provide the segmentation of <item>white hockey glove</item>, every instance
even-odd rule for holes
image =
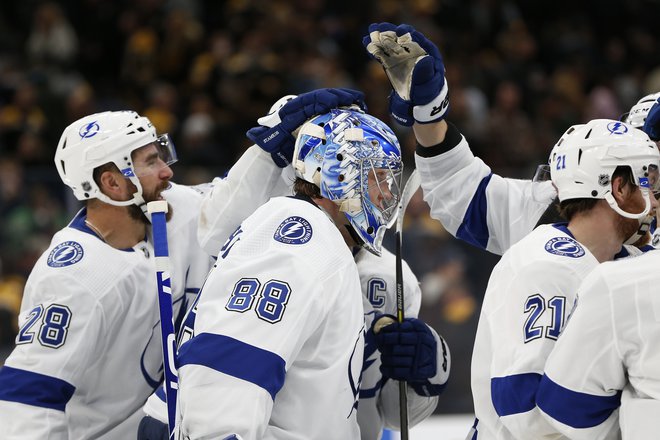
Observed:
[[[363,38],[363,44],[370,55],[381,63],[394,90],[390,95],[390,113],[401,125],[410,126],[415,122],[424,124],[441,121],[449,110],[448,88],[444,75],[445,71],[441,55],[437,47],[422,34],[409,25],[395,25],[388,23],[374,23],[369,26],[369,35]]]

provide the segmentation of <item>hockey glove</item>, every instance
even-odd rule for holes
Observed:
[[[409,25],[395,25],[388,23],[374,23],[369,26],[369,35],[363,38],[363,44],[370,55],[381,63],[394,90],[390,95],[390,113],[401,125],[412,126],[413,122],[424,123],[438,122],[444,118],[449,108],[448,89],[444,75],[445,71],[441,55],[437,47],[421,33]]]
[[[642,130],[654,141],[660,141],[660,98],[658,98],[649,111],[645,120]]]
[[[402,323],[395,322],[390,315],[385,315],[373,322],[376,345],[381,354],[381,363],[380,370],[383,375],[392,379],[414,383],[419,382],[425,382],[436,375],[437,361],[437,342],[428,326],[420,320],[415,318],[405,318]],[[391,324],[380,327],[379,320],[390,319]]]
[[[257,145],[270,154],[276,165],[283,168],[291,164],[295,142],[294,132],[306,121],[314,116],[326,113],[334,108],[358,105],[362,110],[366,110],[363,92],[342,88],[325,88],[302,94],[298,96],[290,95],[279,100],[271,109],[270,113],[258,120],[260,126],[254,127],[247,131],[246,135]]]

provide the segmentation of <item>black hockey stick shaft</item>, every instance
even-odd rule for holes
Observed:
[[[402,248],[402,237],[403,221],[406,208],[415,193],[419,187],[421,182],[417,170],[414,170],[410,176],[402,192],[400,201],[398,207],[398,214],[395,233],[396,241],[395,250],[396,272],[396,294],[397,320],[399,323],[403,322],[405,316],[404,312],[405,308],[403,282],[402,259],[401,246]],[[409,440],[409,430],[407,400],[407,383],[399,380],[400,425],[401,440]]]

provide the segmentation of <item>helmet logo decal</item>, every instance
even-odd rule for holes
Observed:
[[[599,185],[604,186],[608,186],[610,182],[610,179],[608,174],[600,174],[598,177],[598,181]]]
[[[94,136],[99,132],[100,128],[97,122],[93,121],[84,126],[81,127],[79,131],[79,135],[83,138],[90,138]]]
[[[75,264],[83,258],[84,254],[83,248],[79,243],[72,241],[66,241],[56,246],[49,255],[47,261],[48,266],[55,268],[69,266]]]
[[[642,188],[650,188],[649,181],[650,180],[646,177],[640,177],[639,180],[639,187]]]
[[[122,175],[125,177],[134,177],[135,175],[132,169],[130,167],[122,170],[121,171]]]
[[[585,252],[581,245],[575,240],[569,237],[556,237],[549,240],[545,245],[545,250],[549,253],[561,256],[576,258],[582,257],[585,253]]]
[[[296,216],[292,216],[284,220],[278,227],[273,237],[276,241],[287,244],[303,244],[309,242],[312,236],[312,228],[309,222],[304,218]]]
[[[607,125],[607,128],[610,133],[619,135],[624,134],[628,131],[628,128],[624,123],[616,121],[618,122],[612,122]]]

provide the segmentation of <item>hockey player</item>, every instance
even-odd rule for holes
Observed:
[[[259,119],[260,126],[251,130],[249,135],[256,144],[247,151],[231,169],[226,179],[215,179],[211,190],[204,199],[200,216],[199,235],[200,244],[211,254],[217,255],[222,245],[222,239],[230,234],[240,221],[232,225],[242,215],[246,217],[272,197],[290,193],[290,183],[295,178],[292,167],[287,165],[292,159],[294,138],[289,133],[297,133],[298,125],[281,126],[291,119],[293,111],[287,103],[296,96],[291,95],[280,100],[271,108],[268,115]],[[371,327],[376,316],[396,313],[396,298],[394,272],[394,256],[383,247],[380,258],[362,247],[355,247],[354,252],[362,287],[365,323],[366,327],[364,364],[357,417],[362,440],[377,440],[384,428],[399,429],[399,411],[398,386],[390,376],[381,374],[381,358],[379,348],[384,348],[382,339],[377,340]],[[387,357],[382,368],[395,378],[408,381],[409,423],[413,426],[428,417],[436,407],[438,398],[448,378],[451,362],[449,349],[445,342],[434,330],[417,319],[421,301],[421,291],[417,279],[404,260],[403,275],[407,321],[412,328],[401,329],[397,324],[388,327],[386,334],[398,330],[406,333],[408,353],[395,358]],[[152,418],[145,418],[145,433],[140,440],[151,440],[166,437],[164,395],[161,391],[149,399],[144,411]],[[265,144],[262,139],[269,137],[274,131],[287,134],[276,141],[276,147]],[[435,374],[430,378],[414,366],[436,364]],[[190,313],[185,321],[194,320],[194,313]],[[416,343],[423,339],[430,341],[428,345]],[[258,145],[270,149],[267,155]],[[146,436],[147,424],[153,433]],[[394,372],[393,363],[399,368]],[[390,342],[391,346],[402,346]]]
[[[193,337],[179,347],[179,430],[183,436],[223,438],[234,433],[244,438],[359,438],[356,415],[362,360],[364,324],[360,280],[349,248],[359,243],[374,252],[380,253],[383,232],[395,219],[401,163],[398,142],[389,128],[376,119],[355,110],[334,110],[312,120],[301,128],[293,156],[297,179],[294,185],[295,197],[272,199],[244,221],[221,249],[215,269],[210,274],[197,301]]]
[[[396,26],[384,23],[370,26],[370,35],[363,41],[369,52],[382,63],[392,83],[394,90],[390,97],[390,110],[401,123],[412,125],[419,144],[416,160],[422,176],[422,183],[426,199],[432,206],[432,215],[442,218],[450,231],[463,239],[483,248],[500,253],[528,232],[553,198],[555,190],[550,183],[538,184],[505,180],[491,174],[482,162],[472,156],[463,138],[454,127],[441,121],[447,109],[447,89],[444,79],[444,69],[440,55],[434,45],[409,26]],[[503,437],[498,437],[486,421],[486,438],[512,438],[497,418],[489,399],[477,399],[476,393],[484,393],[490,389],[490,384],[482,379],[474,387],[476,412],[490,412],[488,418],[496,420],[494,425]],[[473,366],[488,369],[489,363],[478,357],[476,345]],[[522,438],[537,438],[532,426],[529,431],[525,428],[515,433]],[[503,209],[486,210],[488,201],[495,207],[494,200],[502,201]],[[541,314],[540,305],[536,310],[530,307],[526,310],[538,319]],[[514,431],[520,427],[513,412],[509,414]],[[546,327],[554,324],[547,313],[542,316]],[[444,186],[437,183],[452,180],[455,185]],[[627,223],[626,229],[640,225],[634,221]],[[539,377],[538,365],[534,375],[537,384]],[[613,127],[623,127],[623,124],[612,121]],[[620,247],[608,250],[613,256]],[[526,392],[532,392],[532,408],[534,383]],[[522,201],[522,209],[513,206]],[[552,302],[547,310],[558,306]],[[510,356],[510,350],[501,350]],[[478,423],[483,432],[484,423]],[[561,320],[556,331],[561,330]],[[470,174],[477,178],[470,181]],[[445,163],[438,160],[442,155]],[[511,390],[504,388],[505,393]]]
[[[21,308],[16,346],[0,372],[0,423],[3,439],[52,439],[129,438],[135,435],[144,402],[161,380],[162,360],[151,232],[149,222],[143,212],[146,202],[165,198],[172,207],[169,225],[172,266],[172,290],[176,317],[187,293],[198,290],[213,262],[197,244],[195,234],[201,194],[192,189],[171,183],[172,171],[169,166],[176,160],[174,146],[167,134],[158,136],[150,120],[130,111],[96,113],[74,122],[63,131],[55,156],[55,164],[62,180],[85,205],[68,226],[55,234],[50,245],[37,262],[27,281]]]
[[[657,342],[660,337],[660,322],[657,317],[660,306],[658,294],[660,256],[659,252],[649,252],[641,257],[603,264],[597,268],[586,278],[577,292],[579,304],[548,358],[537,396],[537,404],[545,418],[560,432],[572,439],[598,440],[603,439],[655,439],[660,429],[657,415],[660,410],[660,365]]]
[[[431,216],[441,222],[448,232],[460,239],[493,253],[500,255],[527,234],[539,223],[548,223],[546,209],[551,219],[557,217],[552,206],[557,194],[549,180],[541,181],[510,179],[494,174],[488,166],[471,152],[467,141],[450,121],[434,124],[444,119],[449,108],[448,87],[445,81],[443,60],[436,46],[411,26],[376,23],[369,26],[370,35],[365,36],[363,43],[368,52],[383,64],[393,86],[390,96],[390,112],[397,122],[406,126],[412,126],[418,142],[415,156],[416,166],[420,173],[425,200],[431,208]],[[660,139],[660,92],[642,97],[622,119],[627,123],[646,132],[655,142]],[[640,222],[640,230],[626,241],[632,245],[648,231],[652,217]],[[385,45],[392,60],[388,61],[380,55]],[[655,118],[646,118],[653,107],[659,111]],[[660,230],[654,242],[660,244]],[[651,241],[649,236],[642,244]]]
[[[69,226],[56,234],[49,248],[36,265],[26,287],[19,324],[20,329],[16,348],[0,372],[0,426],[5,427],[2,438],[112,438],[134,438],[143,414],[142,407],[163,376],[157,299],[150,223],[141,211],[145,203],[163,197],[170,205],[171,218],[167,223],[175,317],[186,310],[185,302],[197,293],[212,264],[212,258],[198,246],[196,236],[202,194],[197,190],[171,183],[172,172],[169,166],[176,159],[173,146],[167,135],[158,137],[150,121],[132,112],[107,112],[86,117],[70,125],[64,132],[58,146],[55,162],[63,180],[86,205]],[[362,95],[335,89],[323,89],[302,95],[293,105],[301,124],[309,115],[306,110],[317,112],[362,101]]]

